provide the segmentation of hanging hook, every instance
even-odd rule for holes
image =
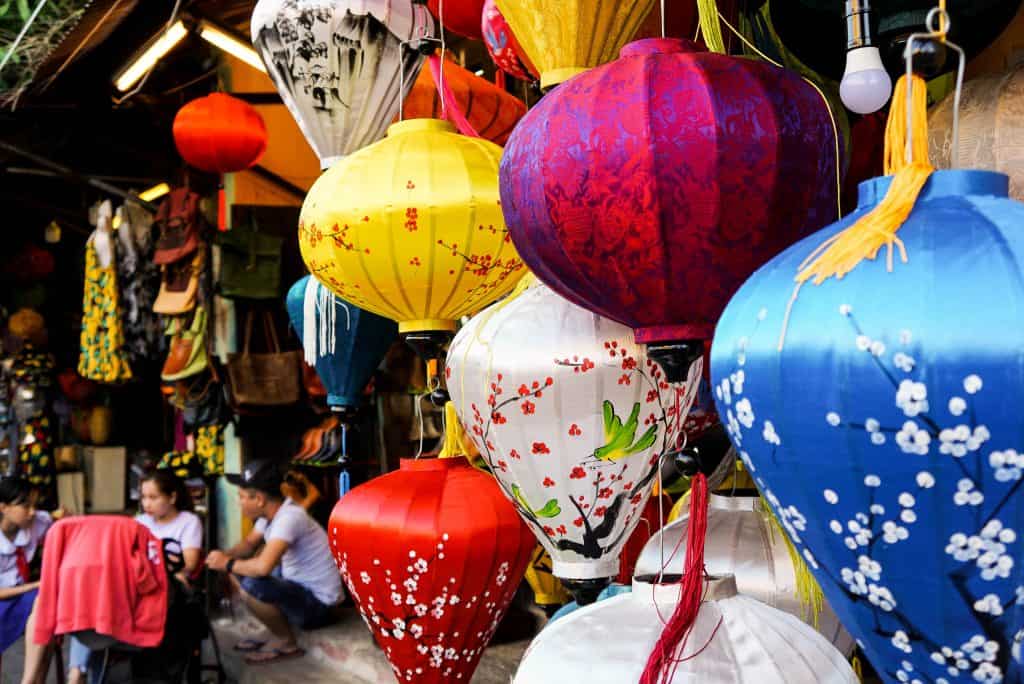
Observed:
[[[913,41],[940,40],[946,46],[956,51],[958,55],[958,63],[956,83],[954,93],[952,133],[951,168],[957,168],[959,164],[959,113],[966,59],[965,51],[958,45],[948,40],[947,35],[952,24],[949,15],[943,7],[944,1],[938,6],[930,10],[926,18],[927,33],[913,33],[908,38],[904,54],[906,69],[906,77],[908,92],[907,97],[906,126],[907,130],[905,154],[908,163],[912,162],[913,139],[912,122],[913,109],[910,105],[911,101],[910,91],[913,87]]]

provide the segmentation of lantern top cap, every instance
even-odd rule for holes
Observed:
[[[653,603],[660,606],[679,602],[681,582],[661,583],[653,583],[634,577],[632,584],[632,596],[637,600],[644,603]],[[731,574],[712,576],[707,580],[702,596],[702,602],[716,601],[736,597],[738,593],[735,576]]]
[[[456,129],[453,124],[445,120],[425,118],[403,120],[395,123],[388,128],[387,133],[388,137],[404,134],[430,131],[452,133],[456,133]]]
[[[971,195],[979,196],[1009,197],[1009,178],[1005,174],[984,170],[958,170],[940,170],[932,173],[918,197],[918,202],[945,196],[958,196]],[[877,205],[885,196],[892,181],[892,175],[870,179],[861,183],[858,188],[858,210],[863,210]]]
[[[410,472],[444,471],[461,468],[467,468],[471,467],[467,460],[463,457],[457,458],[446,458],[442,459],[438,458],[401,459],[400,464],[400,470]]]
[[[620,58],[633,57],[640,57],[664,54],[683,54],[701,52],[705,51],[697,44],[689,40],[678,38],[647,38],[634,41],[622,47],[620,51]]]

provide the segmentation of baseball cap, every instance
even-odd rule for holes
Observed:
[[[230,483],[242,488],[253,489],[280,496],[281,487],[284,477],[280,464],[269,459],[257,459],[246,464],[240,473],[226,474],[226,478]]]

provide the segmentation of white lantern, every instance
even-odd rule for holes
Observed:
[[[731,684],[751,681],[760,684],[858,684],[859,680],[842,654],[810,627],[792,615],[770,607],[750,597],[737,594],[734,577],[728,576],[709,581],[695,622],[680,653],[672,683]],[[633,592],[613,597],[579,609],[549,624],[531,643],[517,671],[513,684],[565,684],[572,681],[590,684],[619,684],[638,681],[662,631],[663,622],[672,614],[678,601],[680,584],[655,585],[633,580]]]
[[[739,591],[768,605],[796,616],[813,626],[846,656],[853,652],[855,643],[824,598],[818,612],[799,598],[797,572],[785,538],[772,524],[759,496],[711,494],[709,504],[704,562],[706,571],[713,576],[734,575]],[[688,509],[682,516],[655,534],[646,544],[639,557],[634,574],[638,577],[683,575],[689,517]]]
[[[382,138],[419,74],[425,56],[417,50],[417,42],[434,34],[434,24],[427,7],[408,0],[258,0],[251,18],[252,42],[265,65],[271,80],[325,169],[343,157]]]
[[[448,387],[460,418],[504,490],[553,559],[553,574],[564,579],[590,583],[588,590],[600,589],[600,580],[617,575],[619,553],[640,518],[658,469],[660,455],[673,447],[682,423],[697,391],[702,362],[693,363],[686,384],[669,385],[660,368],[633,339],[632,329],[573,305],[540,283],[534,283],[519,295],[482,311],[457,334],[448,353]]]

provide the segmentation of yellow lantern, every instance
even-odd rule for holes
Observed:
[[[399,332],[426,360],[436,360],[429,369],[432,380],[441,348],[455,330],[458,319],[481,309],[511,291],[525,270],[507,232],[500,205],[498,171],[502,148],[488,141],[459,135],[449,122],[433,119],[413,119],[392,124],[386,138],[340,160],[319,178],[308,194],[301,212],[299,234],[302,256],[311,273],[338,296],[359,307],[399,322]]]
[[[656,0],[542,0],[496,0],[496,6],[504,17],[526,55],[540,72],[541,88],[547,89],[593,67],[609,62],[617,58],[619,51],[634,35],[654,6]]]

